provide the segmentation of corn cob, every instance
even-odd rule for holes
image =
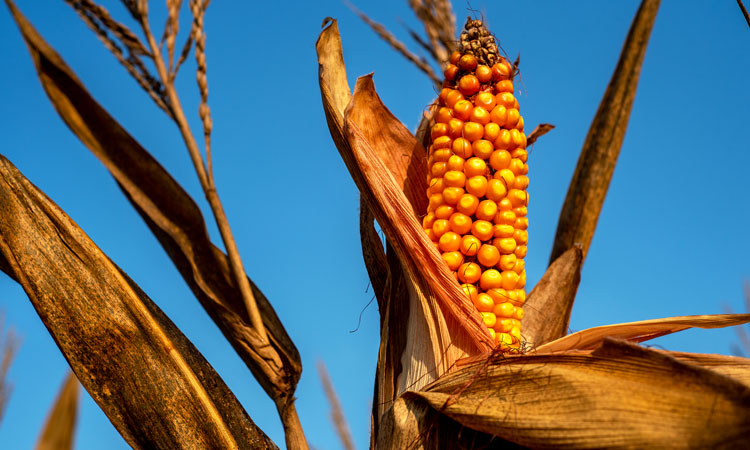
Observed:
[[[442,255],[444,260],[477,308],[496,343],[504,351],[519,351],[521,342],[521,320],[524,314],[526,272],[524,266],[527,242],[528,168],[524,124],[514,92],[512,65],[499,54],[494,38],[480,21],[469,18],[461,35],[459,50],[451,55],[430,134],[428,188],[429,207],[422,226]]]

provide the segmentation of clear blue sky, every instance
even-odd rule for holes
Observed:
[[[329,136],[320,102],[314,46],[324,16],[338,18],[350,82],[374,70],[376,86],[386,105],[411,129],[435,93],[428,79],[397,55],[339,1],[294,1],[281,6],[274,2],[213,2],[207,16],[207,46],[216,179],[250,276],[265,291],[301,352],[304,370],[297,394],[298,410],[310,444],[319,449],[339,449],[315,366],[318,359],[327,363],[359,449],[368,446],[371,399],[378,339],[378,313],[372,299],[361,257],[358,233],[358,194]],[[750,32],[734,0],[704,1],[664,0],[654,28],[622,152],[582,276],[571,327],[577,330],[597,325],[677,315],[721,312],[723,303],[742,310],[742,281],[750,277],[749,149],[750,91],[748,87]],[[199,305],[158,244],[102,166],[76,139],[54,112],[40,86],[25,47],[5,8],[0,7],[0,49],[4,62],[0,78],[4,91],[0,113],[1,153],[60,205],[154,300],[199,348],[266,433],[283,447],[283,433],[273,405]],[[558,127],[538,142],[530,160],[530,242],[526,265],[531,286],[542,276],[548,259],[559,211],[586,132],[608,81],[638,1],[593,1],[471,2],[471,6],[484,11],[491,29],[511,56],[521,53],[523,90],[518,96],[528,129],[543,121]],[[176,129],[64,3],[18,0],[19,7],[83,80],[93,95],[199,200],[203,197]],[[15,387],[0,433],[3,449],[31,449],[68,367],[22,290],[0,273],[0,307],[24,341],[9,376]],[[77,450],[128,447],[85,392],[76,437]],[[735,336],[731,330],[686,332],[654,342],[662,347],[685,351],[727,353]],[[356,2],[360,8],[408,40],[397,19],[418,26],[405,1]],[[187,109],[197,124],[194,64],[182,68],[179,84]],[[129,18],[117,1],[105,3],[122,20]],[[455,2],[460,22],[466,17],[468,2]],[[153,6],[157,31],[163,22],[160,7]],[[217,245],[220,241],[212,223],[209,228]],[[285,214],[290,204],[297,210],[292,218]]]

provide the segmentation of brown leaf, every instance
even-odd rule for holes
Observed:
[[[630,28],[617,65],[586,138],[559,219],[554,243],[550,258],[550,264],[566,251],[576,244],[582,245],[584,260],[588,251],[615,166],[625,134],[639,78],[641,67],[650,35],[661,0],[643,0]]]
[[[476,449],[517,449],[524,448],[517,445],[503,440],[497,437],[473,430],[432,409],[422,400],[410,395],[406,395],[397,399],[388,410],[383,419],[383,429],[375,447],[379,450],[391,449],[396,450],[409,449],[432,450]]]
[[[12,390],[12,385],[8,382],[7,377],[11,364],[19,347],[19,343],[15,334],[12,329],[6,333],[4,327],[4,313],[0,312],[0,424],[4,415],[5,409],[9,401]],[[5,271],[9,266],[0,252],[0,270]]]
[[[446,375],[422,392],[408,392],[403,399],[417,398],[456,421],[470,428],[534,448],[741,448],[750,438],[750,388],[739,381],[705,368],[674,358],[666,352],[658,352],[635,345],[608,339],[595,351],[540,355],[498,356],[484,362],[479,362]]]
[[[354,450],[355,448],[349,427],[341,405],[325,365],[322,361],[318,361],[318,370],[325,394],[331,408],[331,420],[342,445],[345,450]]]
[[[572,350],[581,350],[592,349],[598,346],[603,339],[607,337],[622,339],[635,342],[641,342],[661,336],[685,330],[691,328],[719,328],[738,325],[750,322],[750,314],[723,314],[719,315],[708,315],[682,316],[602,326],[591,328],[571,334],[540,346],[535,349],[536,353],[548,353]]]
[[[79,382],[75,376],[71,371],[67,376],[58,396],[50,412],[41,434],[37,443],[36,450],[71,450],[73,447],[73,441],[77,414],[79,394]]]
[[[0,250],[14,278],[21,284],[39,315],[78,378],[128,443],[136,449],[275,448],[274,444],[256,427],[232,393],[192,344],[136,284],[113,263],[63,211],[34,186],[6,159],[0,157]]]
[[[409,202],[395,180],[372,147],[357,124],[347,117],[344,134],[349,145],[343,151],[350,150],[358,168],[357,172],[352,174],[360,190],[368,201],[379,224],[395,248],[411,277],[417,278],[434,293],[441,310],[452,318],[461,328],[452,334],[454,341],[462,337],[462,328],[471,343],[481,352],[491,350],[494,346],[477,310],[461,289],[435,247],[424,232]],[[469,350],[470,355],[477,352]]]
[[[371,74],[358,78],[349,107],[346,112],[346,117],[354,122],[362,132],[364,138],[377,153],[410,203],[416,217],[425,213],[427,209],[427,198],[425,194],[426,184],[426,177],[428,173],[426,153],[423,147],[409,131],[385,106],[380,99],[375,89]]]
[[[162,166],[93,99],[72,71],[61,58],[42,38],[18,10],[11,6],[14,17],[26,42],[37,69],[40,81],[61,118],[111,173],[126,196],[160,242],[199,301],[265,390],[275,401],[283,417],[292,413],[291,420],[297,420],[293,409],[293,395],[302,370],[298,351],[289,337],[268,300],[251,281],[251,285],[272,346],[263,345],[251,324],[241,296],[233,280],[226,255],[210,242],[202,214],[193,200]]]
[[[538,138],[546,134],[550,131],[556,127],[552,124],[544,123],[538,125],[531,131],[527,137],[527,146],[530,146],[535,143]]]
[[[411,163],[411,159],[387,156],[384,162],[379,155],[413,153],[416,141],[399,131],[401,127],[373,93],[367,92],[372,86],[367,80],[361,80],[359,100],[363,105],[349,105],[356,115],[364,107],[381,116],[376,120],[393,130],[401,140],[410,143],[404,149],[392,148],[375,151],[366,140],[364,133],[350,117],[344,122],[339,103],[348,91],[339,35],[335,23],[323,30],[317,43],[321,95],[331,135],[349,171],[386,235],[389,248],[390,290],[402,276],[405,287],[396,297],[386,299],[389,317],[383,321],[384,330],[380,337],[388,337],[395,330],[394,343],[383,341],[380,348],[374,408],[382,412],[399,393],[407,389],[418,389],[449,369],[457,358],[478,352],[474,345],[482,345],[483,351],[491,348],[491,339],[483,326],[480,331],[480,344],[464,342],[469,334],[464,331],[464,325],[442,310],[443,306],[437,302],[430,286],[419,272],[430,271],[405,258],[404,243],[396,241],[407,236],[418,240],[423,252],[433,250],[436,263],[444,264],[430,242],[427,251],[424,240],[428,241],[403,190],[409,169],[405,171],[397,166]],[[458,292],[457,298],[465,299],[476,317],[468,320],[479,322],[478,314],[448,272],[444,281]],[[408,317],[392,314],[395,308],[403,311],[408,300]],[[391,258],[390,249],[395,249],[399,257],[396,265]],[[405,333],[410,339],[400,340],[399,333]],[[397,228],[395,220],[405,220]],[[390,141],[378,141],[382,146]],[[388,211],[394,219],[388,217],[384,211]],[[409,297],[400,296],[406,291]]]
[[[524,306],[525,316],[523,321],[524,335],[527,341],[533,346],[538,346],[563,336],[567,333],[572,309],[580,279],[581,266],[583,261],[581,249],[576,246],[567,251],[551,264],[544,275],[530,293]]]
[[[381,311],[381,328],[384,315],[384,292],[389,273],[388,265],[385,252],[383,245],[374,225],[374,217],[371,212],[370,207],[363,197],[360,197],[360,211],[359,220],[361,245],[365,266],[369,276],[371,286],[378,302],[379,311]]]

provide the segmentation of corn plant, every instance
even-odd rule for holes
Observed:
[[[528,134],[515,97],[521,61],[501,56],[495,38],[479,19],[470,18],[456,41],[456,20],[448,1],[409,2],[426,28],[427,39],[419,40],[445,72],[441,78],[429,63],[395,42],[385,28],[363,15],[364,19],[441,88],[414,135],[380,101],[371,74],[359,78],[353,91],[349,87],[337,21],[327,18],[316,44],[321,99],[331,136],[360,193],[360,234],[364,260],[380,312],[380,340],[373,396],[371,446],[375,448],[546,448],[741,447],[750,437],[750,359],[667,351],[637,345],[653,338],[691,328],[718,328],[750,322],[750,314],[685,316],[601,326],[568,334],[570,317],[583,266],[622,143],[659,0],[643,0],[630,29],[618,63],[585,142],[562,209],[549,267],[535,287],[526,293],[524,264],[531,165],[528,147],[553,127],[544,123]],[[63,211],[8,160],[0,155],[0,269],[21,285],[74,372],[66,381],[39,439],[38,448],[71,448],[79,380],[130,446],[140,449],[276,448],[197,349],[147,295]],[[268,299],[247,276],[214,180],[211,152],[213,122],[209,106],[204,21],[209,0],[190,0],[191,29],[183,45],[177,45],[181,0],[167,0],[168,18],[161,37],[153,32],[146,0],[122,0],[145,40],[91,0],[66,0],[179,130],[227,254],[212,244],[200,208],[174,178],[95,100],[65,61],[47,44],[11,0],[6,1],[30,52],[44,91],[65,123],[103,164],[174,263],[188,286],[276,406],[289,450],[309,448],[293,401],[302,368],[299,353]],[[191,130],[174,81],[191,51],[196,60],[201,140]],[[334,420],[346,448],[352,448],[343,414]],[[319,369],[330,400],[336,397],[323,367]],[[0,414],[6,391],[0,388]],[[382,243],[375,221],[386,237]]]

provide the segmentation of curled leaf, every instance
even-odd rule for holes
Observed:
[[[661,336],[685,330],[691,328],[720,328],[738,325],[750,322],[750,314],[723,314],[719,315],[708,315],[682,316],[625,323],[595,327],[574,333],[535,348],[537,353],[548,353],[572,350],[581,350],[592,349],[598,346],[605,337],[621,339],[636,342],[641,342]]]
[[[404,399],[418,399],[466,427],[534,448],[740,448],[750,437],[750,388],[741,382],[712,370],[675,358],[667,352],[659,352],[623,342],[606,339],[595,351],[499,357],[476,363],[446,375],[423,391],[406,393]]]
[[[63,211],[33,185],[6,159],[0,157],[0,253],[13,278],[21,284],[37,312],[80,381],[128,443],[135,449],[276,448],[249,418],[240,404],[218,375],[192,344],[136,284],[108,258]]]

